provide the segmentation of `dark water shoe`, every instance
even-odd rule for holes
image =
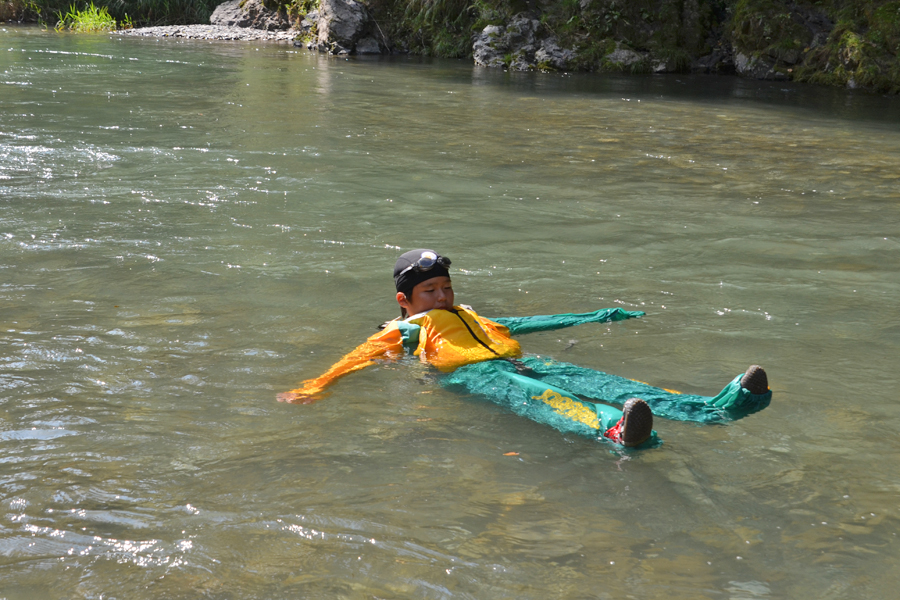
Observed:
[[[741,387],[756,395],[763,394],[769,390],[766,371],[760,365],[751,365],[740,380]]]
[[[639,445],[648,439],[652,433],[653,419],[652,411],[649,406],[644,400],[637,398],[631,398],[624,403],[620,440],[622,444],[627,447],[634,447]]]

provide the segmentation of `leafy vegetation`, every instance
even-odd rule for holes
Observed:
[[[894,94],[900,93],[900,0],[828,0],[784,3],[771,0],[740,0],[734,6],[731,21],[731,41],[736,50],[755,57],[762,57],[795,80],[865,89]]]
[[[0,22],[13,21],[21,20],[24,15],[24,4],[26,3],[16,0],[0,0]]]
[[[106,7],[97,8],[92,2],[83,10],[79,10],[72,4],[68,12],[59,14],[59,20],[56,26],[57,31],[68,30],[79,33],[113,31],[118,28],[117,20],[110,16]],[[124,25],[129,27],[130,21],[126,15]]]
[[[97,0],[91,3],[82,1],[73,5],[71,0],[0,0],[0,7],[4,1],[10,5],[15,5],[14,14],[16,20],[38,21],[52,26],[56,24],[60,15],[67,15],[73,12],[88,12],[93,5],[97,11],[105,10],[108,15],[118,23],[131,23],[136,26],[175,24],[208,23],[210,14],[222,0]]]
[[[524,9],[526,4],[517,0],[368,0],[367,4],[385,32],[392,39],[402,41],[406,49],[413,53],[422,55],[460,58],[471,55],[473,34],[489,24],[502,22],[506,18]]]

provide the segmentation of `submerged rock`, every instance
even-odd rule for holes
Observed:
[[[262,0],[244,0],[230,0],[219,5],[210,16],[210,24],[221,26],[232,26],[259,29],[270,31],[287,30],[292,26],[285,12],[271,10],[264,6]]]

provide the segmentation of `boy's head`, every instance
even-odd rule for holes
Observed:
[[[401,307],[401,315],[405,317],[437,308],[452,308],[454,297],[448,269],[452,261],[429,249],[417,249],[403,254],[397,261],[394,268],[394,277],[398,303]]]

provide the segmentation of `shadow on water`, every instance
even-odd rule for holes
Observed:
[[[796,109],[796,116],[803,116],[887,123],[900,121],[900,105],[896,97],[802,83],[752,80],[736,76],[692,74],[628,75],[602,73],[569,73],[513,72],[473,66],[468,60],[459,60],[393,56],[389,57],[355,57],[333,60],[370,65],[404,65],[414,67],[421,76],[431,79],[470,81],[475,85],[488,85],[499,90],[510,90],[522,93],[558,94],[622,95],[633,99],[654,98],[719,106],[734,102],[744,102],[764,108]]]

